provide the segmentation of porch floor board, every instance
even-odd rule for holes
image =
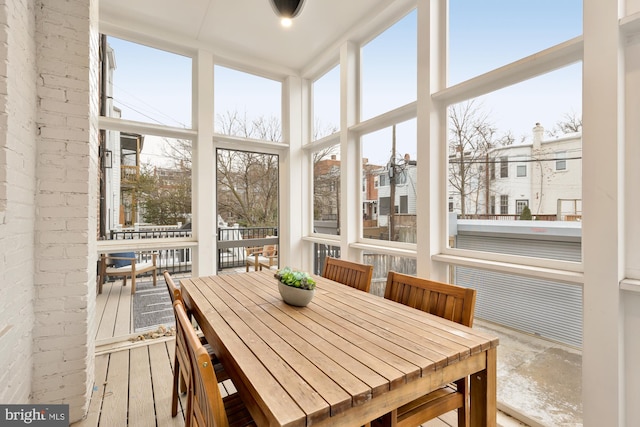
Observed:
[[[97,346],[104,342],[118,340],[121,336],[124,340],[133,333],[132,310],[132,298],[130,284],[126,286],[122,286],[122,279],[114,282],[108,282],[104,284],[102,293],[97,295],[96,300],[96,311],[97,319],[96,338]]]
[[[181,395],[178,413],[175,418],[171,416],[171,390],[173,382],[173,363],[175,339],[147,343],[143,345],[97,355],[95,361],[95,381],[88,413],[84,420],[71,424],[74,427],[110,427],[114,426],[149,427],[161,426],[178,427],[184,426],[184,410],[186,410],[186,395]],[[219,386],[223,397],[236,390],[231,381],[227,380]]]

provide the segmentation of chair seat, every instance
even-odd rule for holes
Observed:
[[[132,272],[132,265],[126,265],[128,266],[118,267],[119,268],[113,267],[106,267],[106,274],[121,274],[129,272]],[[146,262],[142,263],[136,263],[136,272],[138,273],[155,268],[154,262]]]
[[[216,355],[213,349],[206,341],[203,336],[200,339],[204,347],[207,351],[214,365],[214,369],[218,382],[222,382],[226,380],[231,379],[230,378],[224,367]]]
[[[258,256],[258,264],[269,264],[270,259],[268,257],[262,256]],[[246,258],[247,263],[254,265],[255,263],[255,256],[251,256]]]
[[[397,411],[397,426],[417,426],[442,414],[456,409],[463,406],[463,400],[464,396],[456,391],[455,385],[448,385],[412,401],[407,404],[400,407]]]
[[[223,398],[223,402],[229,425],[229,427],[234,427],[255,426],[256,424],[246,406],[238,393],[234,393]],[[217,381],[220,381],[219,377]]]

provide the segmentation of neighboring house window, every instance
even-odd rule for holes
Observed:
[[[374,179],[374,188],[378,188],[379,184],[379,178],[376,176]]]
[[[508,195],[501,195],[500,198],[500,214],[508,214],[508,203],[509,199]]]
[[[516,200],[516,214],[518,215],[522,214],[522,212],[525,206],[528,206],[528,200]]]
[[[387,179],[386,175],[379,175],[379,186],[387,186]]]
[[[489,165],[489,176],[491,180],[495,179],[496,171],[496,166],[494,162],[490,162]]]
[[[517,177],[525,177],[527,176],[526,165],[518,165],[517,168]]]
[[[556,170],[558,171],[567,169],[566,158],[566,151],[560,151],[562,152],[557,152],[555,153],[556,161]]]
[[[390,211],[390,198],[388,197],[380,197],[380,202],[379,211],[380,215],[389,215]]]
[[[500,178],[504,178],[508,177],[508,157],[501,157],[500,160]]]
[[[489,210],[490,214],[495,215],[496,213],[496,200],[495,196],[490,196],[490,201]]]
[[[399,210],[400,208],[400,213],[404,213],[404,214],[408,213],[408,196],[406,195],[402,195],[404,196],[400,196],[400,205]]]

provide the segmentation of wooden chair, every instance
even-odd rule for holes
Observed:
[[[390,271],[388,275],[384,297],[455,322],[466,326],[471,327],[473,322],[476,294],[476,290],[429,280]],[[465,378],[453,384],[447,385],[407,404],[387,415],[391,417],[391,425],[413,427],[458,408],[458,427],[465,427],[469,425],[469,380]]]
[[[191,373],[190,364],[187,363],[189,359],[184,345],[180,340],[176,339],[175,357],[174,361],[172,401],[172,416],[176,417],[178,406],[178,390],[183,393],[186,393]],[[214,368],[218,382],[226,381],[229,377],[223,366],[219,361],[212,348],[206,343],[206,339],[203,336],[198,338],[209,354],[211,359],[214,364]],[[185,308],[188,318],[191,319],[190,312],[187,310],[182,297],[180,288],[174,282],[169,272],[165,270],[163,274],[173,305],[177,301],[181,302]],[[176,317],[176,330],[178,327],[178,320]]]
[[[328,279],[333,280],[366,292],[370,291],[373,269],[372,265],[358,263],[330,257],[326,257],[323,269],[322,276]]]
[[[123,277],[123,286],[126,286],[127,278],[131,277],[131,293],[134,294],[136,289],[136,276],[150,272],[152,273],[154,287],[157,283],[157,254],[152,252],[150,261],[138,262],[135,252],[127,252],[125,253],[120,253],[102,254],[100,262],[100,278],[97,292],[101,294],[103,285],[107,276]]]
[[[278,254],[277,245],[263,245],[265,246],[251,247],[246,247],[246,270],[248,273],[250,266],[254,266],[254,271],[262,270],[263,266],[268,269],[278,266]]]
[[[189,360],[182,362],[190,364],[192,374],[190,378],[185,423],[185,427],[223,427],[252,426],[256,425],[238,392],[222,398],[218,385],[218,381],[209,355],[198,338],[193,328],[181,301],[177,300],[174,304],[174,310],[176,317],[176,340],[181,342],[186,350]]]

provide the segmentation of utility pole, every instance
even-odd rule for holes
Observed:
[[[394,220],[395,208],[396,173],[396,127],[394,124],[392,127],[392,153],[390,162],[389,167],[390,189],[389,224],[388,223],[389,233],[389,241],[395,240]]]

